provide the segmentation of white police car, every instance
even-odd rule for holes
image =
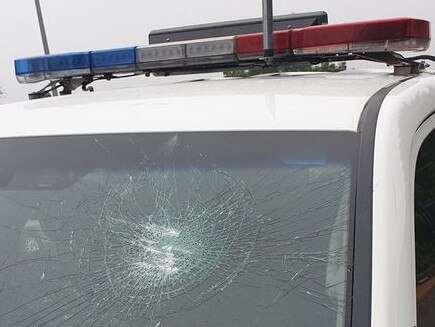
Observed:
[[[430,42],[428,22],[405,18],[343,25],[327,25],[275,31],[275,60],[285,62],[367,58],[399,66],[392,71],[351,71],[339,73],[288,73],[248,78],[216,79],[44,99],[5,105],[0,110],[0,326],[358,326],[391,327],[434,326],[435,315],[435,75],[418,71],[420,57],[407,59],[392,52],[398,50],[423,50]],[[65,94],[98,78],[114,78],[112,74],[144,72],[162,74],[252,67],[261,64],[262,34],[246,34],[215,39],[182,41],[117,50],[38,57],[16,61],[17,77],[22,82],[54,80],[32,98],[45,97],[54,87],[63,87]]]

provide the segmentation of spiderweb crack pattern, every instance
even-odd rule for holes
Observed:
[[[184,194],[177,193],[177,182],[169,170],[165,172],[141,172],[137,174],[131,174],[118,182],[107,194],[103,203],[98,223],[91,236],[81,259],[82,269],[92,281],[85,280],[85,285],[93,285],[89,303],[101,303],[103,299],[113,301],[117,312],[132,319],[157,318],[174,314],[181,310],[193,308],[223,290],[244,268],[249,262],[260,228],[260,224],[254,198],[245,185],[240,181],[222,171],[213,171],[209,176],[207,190],[202,189],[202,174],[189,172],[187,179],[188,187],[182,187]]]

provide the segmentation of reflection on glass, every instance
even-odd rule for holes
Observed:
[[[416,288],[417,306],[417,319],[419,327],[431,327],[435,325],[435,133],[433,132],[427,137],[420,150],[416,166],[415,187],[415,210],[416,260],[416,268],[417,284]]]

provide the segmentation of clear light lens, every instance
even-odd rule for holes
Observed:
[[[38,73],[34,74],[26,74],[16,75],[18,81],[23,84],[27,84],[40,82],[46,80],[46,77],[44,73]]]
[[[73,69],[73,70],[53,71],[46,72],[45,75],[46,79],[57,79],[62,78],[75,77],[88,75],[92,74],[90,69]]]
[[[141,64],[166,61],[181,60],[185,58],[185,44],[172,44],[170,45],[149,46],[137,49],[137,63]]]
[[[294,54],[297,55],[321,54],[345,53],[350,53],[349,46],[348,44],[338,44],[336,45],[332,45],[315,47],[311,47],[299,49],[294,49]]]
[[[232,55],[235,53],[234,40],[234,36],[229,38],[225,38],[205,41],[199,42],[188,43],[186,46],[186,54],[187,58],[193,58],[213,56],[219,56]]]
[[[300,49],[294,49],[294,53],[297,55],[322,54],[347,53],[361,53],[380,52],[403,51],[422,51],[427,50],[430,44],[430,39],[408,39],[406,40],[396,40],[388,41],[390,40],[375,42],[369,42],[342,44],[304,48]]]

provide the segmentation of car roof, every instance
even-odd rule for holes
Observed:
[[[380,89],[404,78],[385,71],[347,71],[339,73],[287,73],[246,78],[224,78],[149,86],[111,91],[88,93],[29,101],[9,104],[0,106],[0,137],[100,134],[153,132],[282,130],[331,131],[356,131],[361,113],[367,100]]]

